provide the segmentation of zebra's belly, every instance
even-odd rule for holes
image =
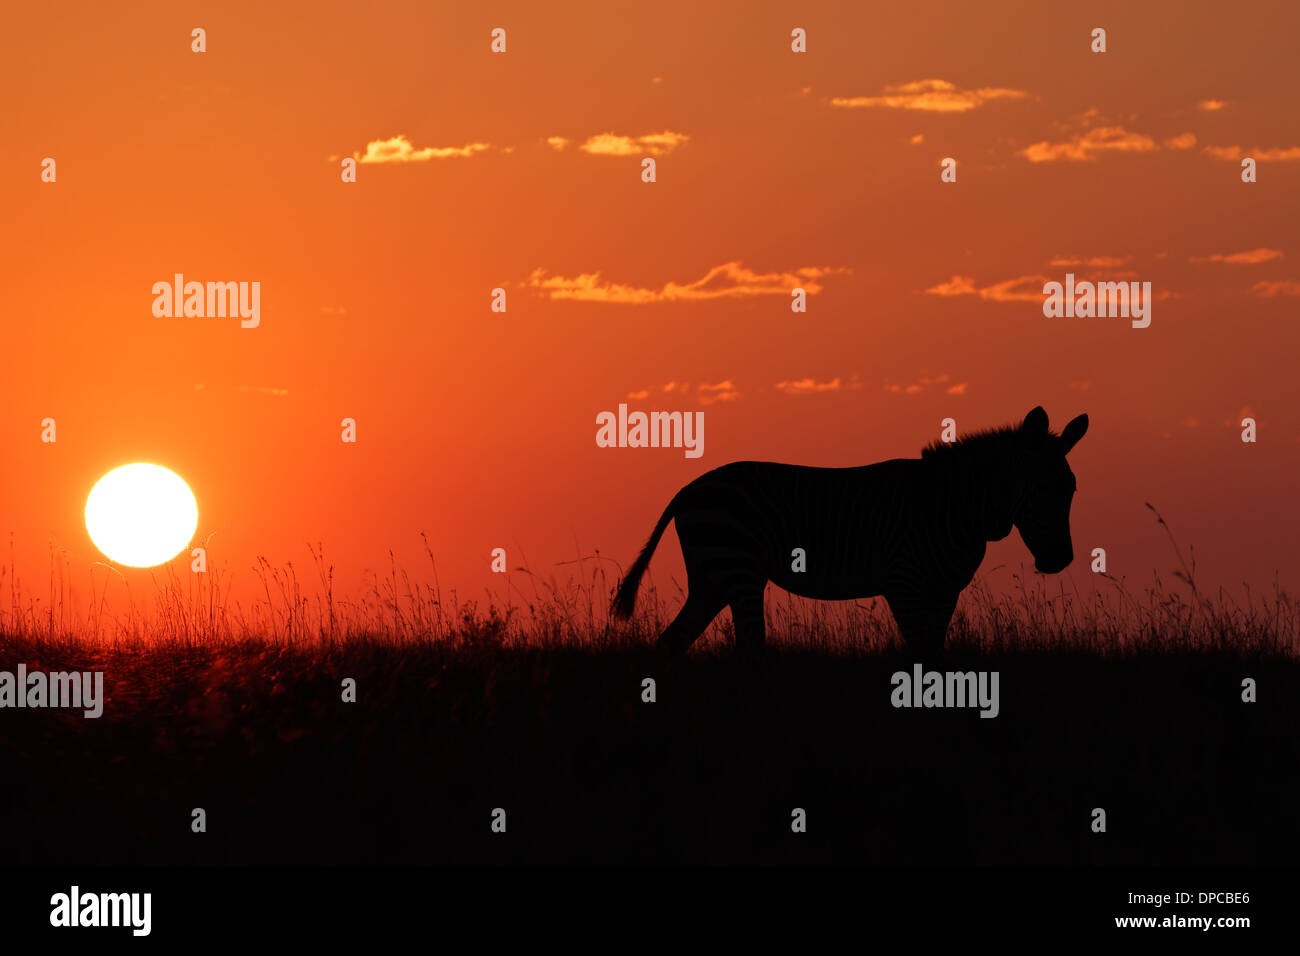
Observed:
[[[801,572],[788,568],[783,571],[777,571],[769,576],[772,582],[783,589],[800,596],[822,600],[849,600],[880,596],[885,588],[883,574],[861,573],[854,575],[822,571],[817,573],[809,569]]]

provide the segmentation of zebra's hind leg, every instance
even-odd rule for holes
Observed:
[[[715,597],[702,589],[689,589],[686,603],[658,639],[656,647],[662,652],[673,655],[683,654],[704,631],[725,605],[724,600]]]
[[[942,652],[948,627],[957,601],[957,595],[938,595],[931,593],[916,594],[887,594],[886,599],[895,618],[902,636],[910,651],[923,660],[937,658]]]
[[[735,649],[738,657],[752,660],[762,656],[765,644],[765,627],[763,597],[766,582],[762,582],[755,587],[746,589],[730,600],[735,638]]]

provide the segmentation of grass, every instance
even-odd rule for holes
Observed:
[[[648,575],[632,621],[615,621],[608,608],[622,569],[598,553],[556,566],[567,569],[565,578],[518,567],[505,594],[486,593],[483,602],[442,593],[433,551],[422,534],[430,574],[427,581],[416,580],[390,556],[386,573],[371,573],[369,585],[356,600],[336,598],[333,569],[318,546],[308,545],[313,564],[306,587],[292,561],[278,567],[262,556],[253,568],[264,599],[247,606],[230,599],[231,575],[220,570],[198,575],[167,565],[161,579],[154,573],[152,601],[142,604],[118,570],[101,562],[92,568],[89,601],[76,613],[67,558],[51,551],[48,601],[23,591],[12,563],[0,569],[0,592],[9,583],[9,609],[0,608],[0,642],[20,640],[28,646],[88,645],[118,649],[266,644],[273,647],[361,642],[407,647],[429,643],[457,647],[616,649],[649,646],[686,597],[678,581],[664,594]],[[994,590],[987,582],[1000,567],[981,573],[963,595],[949,630],[948,647],[983,652],[1080,651],[1098,655],[1205,651],[1296,656],[1300,651],[1300,608],[1275,578],[1270,593],[1260,595],[1245,585],[1243,601],[1220,589],[1211,599],[1198,587],[1194,549],[1184,553],[1161,515],[1147,505],[1168,536],[1177,563],[1170,588],[1158,573],[1138,594],[1110,574],[1095,575],[1102,584],[1088,593],[1066,588],[1064,579],[1012,572],[1012,591]],[[883,600],[823,603],[772,590],[767,600],[769,642],[786,648],[838,654],[876,654],[898,643],[896,628]],[[724,612],[701,641],[706,648],[730,643],[730,621]],[[108,611],[113,581],[118,581],[117,605],[124,610]]]
[[[758,668],[740,668],[729,654],[726,613],[686,660],[663,661],[651,649],[682,595],[646,586],[634,620],[612,623],[607,612],[619,568],[597,554],[547,576],[517,569],[508,594],[476,602],[442,594],[430,551],[430,583],[415,581],[394,564],[353,602],[335,597],[332,570],[317,547],[306,583],[292,565],[257,564],[263,599],[246,609],[228,600],[229,581],[221,575],[155,579],[151,603],[112,614],[107,588],[126,589],[110,569],[98,569],[91,602],[74,614],[65,574],[52,562],[50,595],[26,598],[9,568],[10,606],[0,622],[0,669],[104,670],[108,701],[99,721],[65,711],[2,710],[0,776],[23,783],[0,790],[10,863],[523,863],[639,863],[1197,865],[1292,864],[1300,841],[1286,795],[1296,792],[1300,693],[1296,605],[1281,588],[1238,602],[1204,594],[1171,534],[1179,569],[1168,589],[1158,577],[1138,596],[1114,579],[1089,596],[1038,576],[1015,575],[1011,593],[994,592],[983,577],[967,591],[950,631],[950,667],[1000,672],[1001,714],[983,721],[972,711],[893,709],[890,676],[912,664],[881,601],[828,604],[769,594],[770,653]],[[492,834],[487,822],[494,807],[508,810],[508,837]],[[791,808],[808,810],[809,833],[790,833]],[[1108,833],[1090,831],[1092,808],[1107,809]],[[189,830],[195,806],[209,814],[206,835]],[[1258,703],[1240,699],[1246,676],[1259,682]],[[341,702],[342,679],[356,680],[358,702]],[[656,703],[641,700],[646,677],[656,680]]]

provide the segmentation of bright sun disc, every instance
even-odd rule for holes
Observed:
[[[116,468],[101,478],[92,489],[86,503],[85,516],[87,530],[94,544],[112,561],[131,567],[149,567],[169,561],[189,544],[197,527],[198,516],[196,499],[188,486],[178,475],[166,468],[149,463],[133,463]]]

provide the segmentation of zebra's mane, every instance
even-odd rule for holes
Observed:
[[[923,448],[921,455],[922,459],[937,459],[943,456],[982,456],[987,455],[1000,456],[1011,446],[1021,446],[1027,436],[1021,425],[1014,424],[982,429],[968,433],[953,442],[934,441]],[[1048,441],[1060,437],[1057,433],[1049,431],[1042,439]]]

